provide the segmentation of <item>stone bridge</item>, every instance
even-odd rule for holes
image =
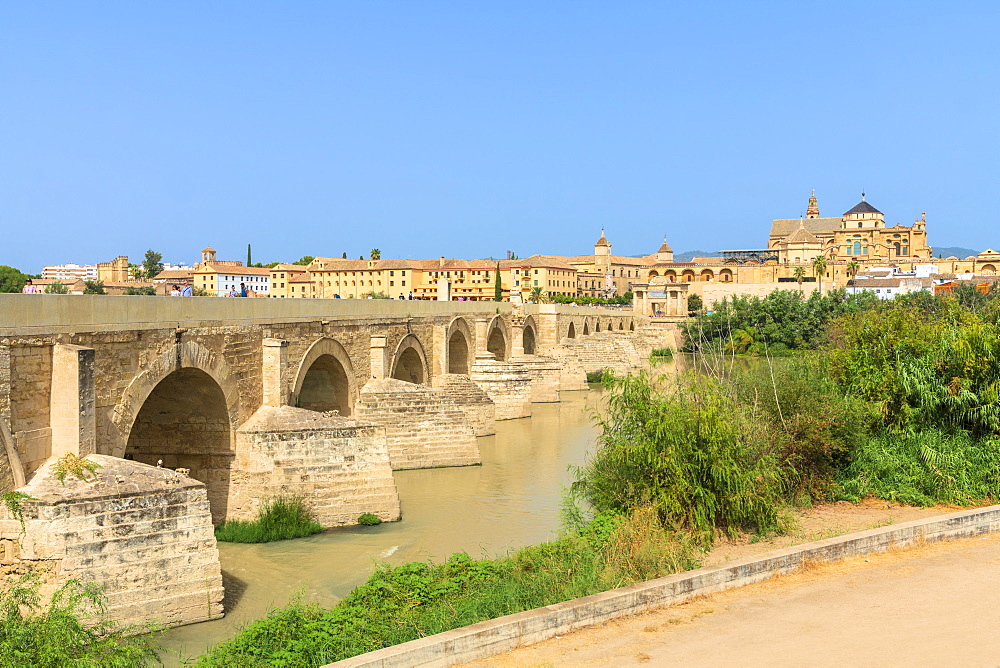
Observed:
[[[111,609],[118,617],[184,623],[221,616],[222,590],[212,526],[227,519],[252,519],[262,501],[281,495],[302,496],[325,526],[353,523],[365,511],[393,521],[400,516],[392,469],[479,464],[478,436],[494,433],[494,420],[529,417],[533,402],[558,401],[560,391],[585,388],[585,372],[607,367],[625,371],[638,367],[665,335],[632,311],[484,302],[224,299],[34,295],[0,295],[0,493],[17,489],[34,498],[22,501],[23,525],[8,508],[0,523],[0,568],[8,575],[47,565],[53,586],[73,576],[107,583]],[[70,453],[102,464],[93,483],[60,471]]]

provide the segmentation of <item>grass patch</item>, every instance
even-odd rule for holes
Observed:
[[[370,513],[364,513],[358,517],[358,524],[365,526],[373,526],[381,524],[382,520],[377,515]]]
[[[296,601],[245,627],[234,639],[221,643],[197,659],[197,667],[318,666],[373,650],[482,621],[575,598],[698,566],[696,549],[683,538],[661,528],[654,511],[645,508],[628,518],[600,516],[582,530],[559,540],[524,548],[506,557],[489,560],[474,560],[464,553],[453,554],[444,564],[414,562],[395,567],[380,566],[368,580],[331,609]]]
[[[243,543],[263,543],[308,536],[321,532],[323,528],[315,519],[301,497],[279,497],[268,501],[259,509],[257,519],[252,521],[233,520],[224,522],[214,531],[217,541]]]
[[[650,357],[660,359],[672,359],[674,354],[673,350],[670,348],[656,348],[651,351]]]

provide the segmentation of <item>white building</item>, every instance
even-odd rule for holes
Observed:
[[[72,263],[57,265],[49,265],[44,267],[41,273],[41,278],[46,279],[52,279],[67,283],[72,283],[79,279],[85,281],[90,280],[95,282],[98,278],[97,265],[80,265]]]

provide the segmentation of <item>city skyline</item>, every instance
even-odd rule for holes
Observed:
[[[891,223],[909,224],[925,210],[933,246],[996,247],[996,134],[991,132],[997,62],[990,34],[999,10],[983,2],[942,9],[929,3],[839,4],[833,9],[785,3],[667,7],[642,2],[611,7],[588,2],[472,7],[452,3],[134,6],[118,2],[87,8],[58,3],[8,7],[2,84],[12,103],[5,106],[5,159],[0,161],[0,220],[7,235],[0,261],[33,273],[47,263],[102,263],[123,252],[138,258],[149,247],[173,262],[191,262],[198,248],[211,244],[222,257],[242,258],[250,242],[257,261],[292,261],[304,255],[365,255],[376,246],[384,257],[503,257],[503,253],[586,254],[603,227],[621,256],[653,253],[664,235],[675,249],[760,248],[771,219],[801,216],[812,188],[825,215],[841,215],[865,192]]]

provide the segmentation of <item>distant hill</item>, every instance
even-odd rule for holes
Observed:
[[[674,262],[690,262],[696,257],[715,257],[719,255],[718,251],[714,252],[699,250],[694,250],[681,253],[674,253]]]
[[[969,256],[976,256],[980,251],[970,249],[961,247],[932,247],[932,254],[934,258],[942,257],[945,258],[953,256],[963,259]]]

